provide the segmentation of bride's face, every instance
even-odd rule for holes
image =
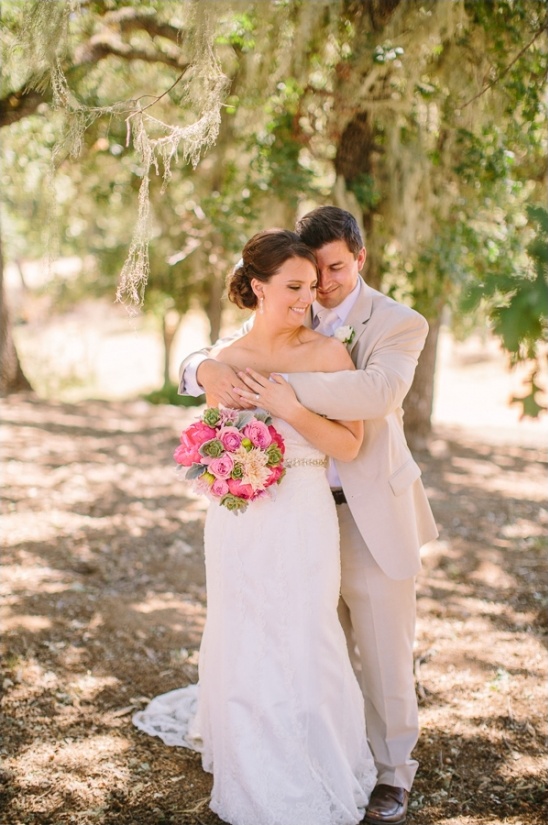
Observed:
[[[302,325],[311,304],[315,298],[318,279],[316,269],[310,261],[302,258],[291,258],[286,261],[268,283],[257,284],[257,293],[264,295],[263,313],[270,320],[279,322],[284,325],[291,324],[297,326]]]

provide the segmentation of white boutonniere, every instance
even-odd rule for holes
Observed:
[[[353,340],[355,335],[355,331],[353,327],[349,325],[340,326],[335,332],[334,336],[336,339],[347,345],[351,344]]]

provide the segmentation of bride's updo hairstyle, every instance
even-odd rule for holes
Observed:
[[[313,251],[305,245],[297,234],[291,231],[282,229],[269,229],[258,232],[246,244],[242,253],[242,257],[230,275],[227,282],[229,299],[239,307],[243,309],[255,309],[258,302],[257,297],[253,291],[251,283],[254,279],[267,284],[286,261],[292,258],[301,258],[310,262],[317,271],[317,264]]]

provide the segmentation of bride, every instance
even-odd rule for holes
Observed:
[[[376,776],[366,737],[362,695],[352,669],[337,612],[340,578],[338,522],[326,474],[327,455],[349,461],[356,456],[363,438],[363,422],[330,421],[304,408],[280,373],[355,369],[344,345],[304,326],[317,284],[315,255],[290,230],[261,231],[247,242],[240,262],[229,279],[229,298],[241,308],[257,309],[252,327],[245,335],[222,345],[211,356],[242,371],[249,370],[268,393],[268,409],[286,442],[286,474],[276,491],[276,498],[258,498],[239,516],[212,502],[207,513],[205,535],[207,618],[200,651],[199,687],[192,686],[157,697],[133,722],[145,732],[201,751],[204,770],[214,773],[210,808],[231,825],[354,825],[361,821]],[[262,408],[261,393],[241,391],[242,399]]]

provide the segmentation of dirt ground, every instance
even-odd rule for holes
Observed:
[[[175,477],[171,456],[180,430],[197,411],[116,401],[46,402],[27,396],[2,401],[3,478],[2,663],[2,767],[0,775],[0,822],[4,825],[216,825],[221,821],[207,809],[210,780],[202,771],[198,754],[168,746],[135,730],[130,715],[154,695],[197,680],[197,652],[206,611],[202,543],[205,504]],[[415,754],[421,765],[412,793],[408,825],[492,825],[540,825],[548,820],[546,766],[548,587],[546,543],[546,454],[529,443],[494,444],[474,433],[437,425],[431,452],[417,455],[440,530],[440,539],[427,547],[419,580],[416,679],[423,731]]]

